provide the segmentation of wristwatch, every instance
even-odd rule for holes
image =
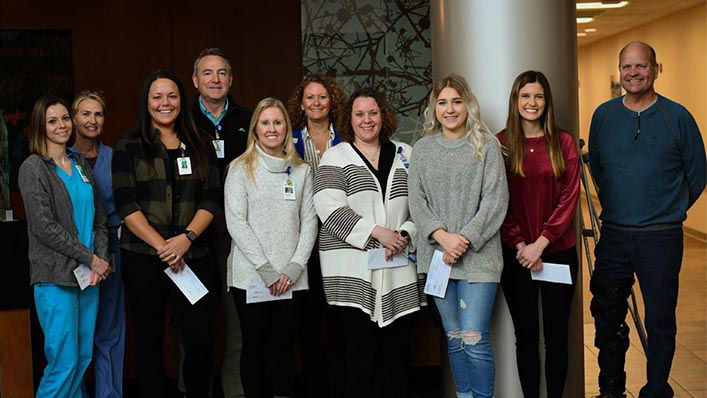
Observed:
[[[184,233],[189,240],[193,242],[198,236],[197,235],[197,234],[190,230],[185,230]]]

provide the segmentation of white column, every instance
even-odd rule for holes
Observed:
[[[480,103],[482,119],[494,133],[505,127],[510,90],[515,77],[522,72],[531,69],[543,72],[550,81],[557,120],[559,125],[576,136],[578,131],[578,112],[575,1],[571,0],[430,0],[433,74],[434,81],[452,71],[464,76]],[[505,300],[499,289],[491,330],[496,363],[496,397],[522,397],[515,359],[515,340],[512,323]],[[570,323],[568,375],[564,397],[584,397],[583,340],[581,275],[577,285]],[[543,397],[545,387],[543,371],[541,386]],[[453,394],[454,387],[445,389]]]

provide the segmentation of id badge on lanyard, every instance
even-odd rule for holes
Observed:
[[[221,139],[220,132],[222,129],[221,125],[217,125],[215,128],[215,133],[216,139],[212,140],[212,142],[217,158],[221,159],[225,158],[225,140]]]
[[[180,147],[182,156],[177,158],[178,173],[180,176],[187,175],[192,175],[192,167],[190,157],[186,156],[185,151],[186,147],[185,144],[180,142]]]
[[[291,177],[291,168],[289,165],[287,168],[287,179],[283,185],[283,193],[284,199],[292,201],[296,200],[296,190],[295,186],[291,180],[290,175]]]
[[[84,183],[89,183],[89,181],[84,172],[82,168],[79,164],[76,164],[76,169],[77,169],[80,176]]]

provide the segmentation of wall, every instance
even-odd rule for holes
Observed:
[[[110,145],[135,125],[139,94],[142,83],[149,73],[158,69],[174,70],[184,83],[192,101],[196,92],[191,81],[192,66],[195,57],[204,47],[221,47],[232,57],[235,78],[232,92],[236,102],[252,109],[259,100],[269,95],[286,100],[302,76],[301,51],[300,1],[261,0],[256,2],[234,2],[223,0],[215,0],[207,3],[195,1],[138,1],[134,0],[99,2],[81,0],[73,2],[35,0],[31,1],[0,1],[0,29],[71,29],[73,33],[73,76],[75,89],[91,88],[105,91],[108,103],[104,140]]]
[[[610,98],[610,79],[618,80],[618,53],[623,46],[633,40],[642,40],[653,46],[657,54],[657,61],[662,65],[663,69],[655,83],[656,91],[665,96],[685,106],[694,117],[702,133],[703,141],[707,142],[707,66],[707,5],[703,4],[679,12],[637,28],[602,40],[580,48],[578,52],[580,135],[586,141],[593,111],[600,104]],[[684,225],[688,231],[692,230],[703,236],[707,235],[707,194],[703,194],[696,204],[689,211],[687,220]]]

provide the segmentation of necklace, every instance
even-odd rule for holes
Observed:
[[[372,163],[376,161],[380,152],[380,146],[375,150],[373,154],[370,154],[365,151],[361,148],[357,146],[357,147],[364,155],[371,163],[372,161]]]

